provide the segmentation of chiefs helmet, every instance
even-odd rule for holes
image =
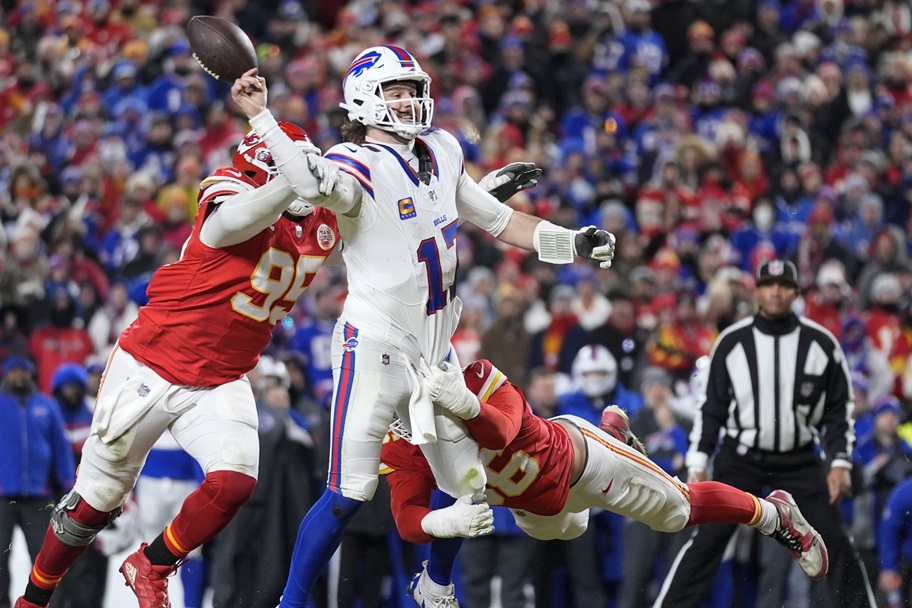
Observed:
[[[423,131],[430,127],[433,114],[434,103],[430,96],[431,79],[411,54],[401,48],[393,46],[376,46],[364,50],[353,61],[343,81],[344,102],[339,105],[348,112],[348,119],[390,131],[406,139],[413,139]],[[396,102],[387,101],[383,95],[383,84],[409,80],[417,85],[417,96],[412,100],[413,120],[407,123],[401,122],[395,113],[389,111],[389,105]]]
[[[233,157],[233,166],[240,171],[258,187],[264,185],[278,174],[278,170],[274,162],[270,151],[256,131],[250,131],[238,146]],[[280,121],[279,126],[296,144],[303,152],[321,154],[320,150],[314,145],[305,131],[300,127],[292,123]],[[305,216],[313,210],[313,206],[299,197],[289,206],[288,212],[296,216]]]

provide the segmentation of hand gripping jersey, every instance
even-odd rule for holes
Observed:
[[[385,338],[391,331],[414,336],[423,355],[432,363],[439,362],[448,353],[450,337],[455,330],[459,309],[453,289],[457,267],[456,237],[459,214],[456,193],[464,169],[462,152],[454,137],[443,131],[431,129],[415,140],[414,149],[429,158],[429,180],[425,184],[419,176],[418,158],[408,146],[368,142],[361,145],[345,143],[332,147],[325,156],[359,181],[364,191],[358,217],[338,215],[339,231],[346,244],[343,254],[347,269],[350,289],[342,316],[360,329]]]
[[[569,435],[560,425],[536,416],[518,388],[509,383],[504,375],[487,360],[480,360],[466,367],[463,372],[466,384],[487,406],[477,418],[466,422],[472,435],[481,447],[480,454],[486,469],[487,481],[486,495],[489,503],[545,516],[560,513],[567,500],[574,452]],[[418,447],[389,433],[381,452],[381,472],[386,474],[393,491],[393,511],[400,528],[421,530],[420,519],[429,511],[430,493],[435,485],[434,478]]]
[[[200,230],[204,220],[223,199],[255,187],[236,169],[224,167],[202,182],[199,197],[200,212],[179,261],[162,267],[154,275],[148,289],[149,303],[140,309],[138,317],[121,335],[119,346],[173,384],[202,387],[214,386],[238,379],[254,367],[260,354],[270,341],[272,327],[288,313],[339,239],[334,213],[318,207],[299,224],[282,217],[276,223],[243,243],[218,249],[209,247],[200,241]]]

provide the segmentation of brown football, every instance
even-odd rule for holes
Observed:
[[[192,17],[189,21],[187,27],[188,40],[194,57],[208,74],[220,80],[231,83],[250,69],[258,67],[256,52],[250,39],[244,31],[234,23],[217,17],[200,15]]]

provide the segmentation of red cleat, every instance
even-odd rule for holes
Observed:
[[[176,571],[176,566],[167,566],[153,565],[143,552],[148,543],[142,543],[138,551],[128,556],[119,569],[125,579],[125,584],[131,588],[139,601],[139,608],[171,608],[167,589],[168,585],[167,577]]]
[[[824,541],[809,523],[805,520],[791,494],[783,490],[775,490],[765,499],[775,505],[779,513],[779,525],[771,536],[790,551],[806,574],[811,578],[816,580],[824,577],[828,570],[828,552]]]
[[[23,598],[25,597],[19,597],[14,604],[13,608],[46,608],[40,605],[28,601]]]
[[[603,410],[600,421],[599,428],[607,433],[619,441],[635,449],[646,456],[647,453],[646,448],[640,440],[630,431],[629,424],[629,418],[626,412],[617,405],[609,405]]]

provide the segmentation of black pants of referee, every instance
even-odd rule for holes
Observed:
[[[713,461],[713,479],[762,497],[774,489],[782,489],[791,493],[805,518],[822,536],[829,552],[829,570],[825,580],[829,584],[818,583],[812,584],[811,606],[823,608],[875,608],[870,585],[863,566],[844,528],[838,505],[830,504],[824,466],[812,448],[785,453],[772,453],[746,449],[726,438]],[[709,594],[727,544],[737,528],[737,524],[702,524],[695,528],[688,542],[680,551],[667,581],[653,608],[697,608]],[[783,548],[784,555],[792,556]]]

